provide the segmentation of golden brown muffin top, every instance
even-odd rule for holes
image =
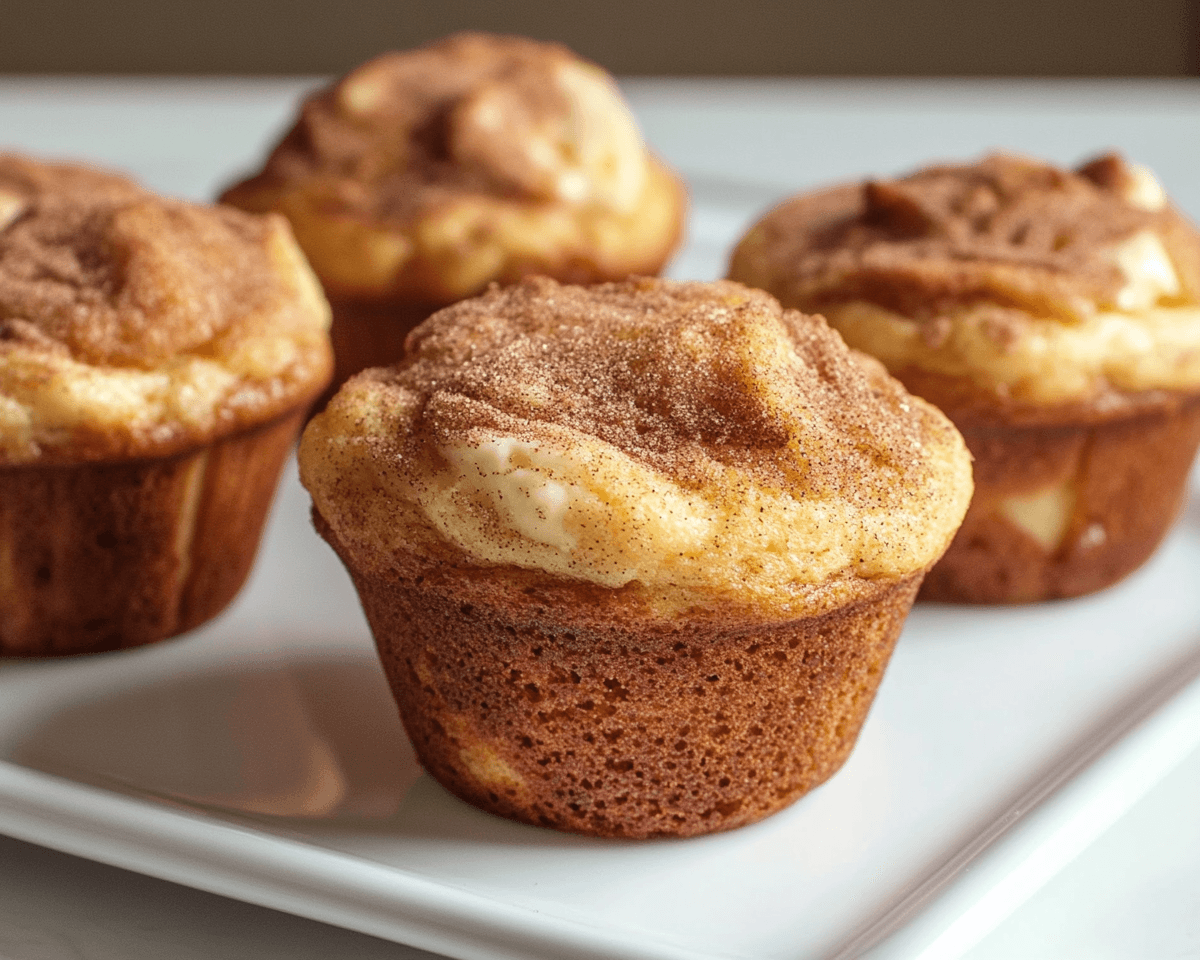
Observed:
[[[372,565],[384,564],[395,549],[482,565],[508,564],[617,588],[636,581],[648,589],[748,599],[758,604],[800,604],[804,589],[833,576],[894,577],[918,571],[939,556],[961,519],[971,492],[969,459],[956,432],[938,412],[905,392],[875,361],[850,351],[820,319],[781,309],[772,297],[731,282],[682,283],[644,279],[580,289],[537,278],[442,310],[410,335],[408,358],[396,368],[367,372],[351,380],[306,433],[301,452],[302,475],[323,518]]]
[[[882,360],[888,369],[962,423],[968,420],[1051,422],[1110,419],[1175,401],[1200,389],[1200,235],[1171,206],[1151,171],[1109,154],[1071,171],[1020,157],[993,155],[971,165],[930,167],[904,178],[837,187],[793,198],[766,215],[737,245],[729,276],[770,291],[790,307],[821,311],[849,344]]]
[[[45,164],[16,156],[0,156],[0,463],[38,459],[91,459],[162,452],[222,430],[266,419],[310,397],[328,376],[327,308],[282,219],[259,217],[228,208],[208,208],[158,197],[123,177],[78,166]]]
[[[388,53],[355,69],[329,88],[305,100],[296,126],[271,154],[258,181],[285,182],[325,178],[331,185],[329,200],[344,214],[376,222],[411,220],[424,208],[464,192],[546,201],[584,202],[593,199],[626,208],[635,201],[645,174],[641,168],[642,147],[636,126],[607,75],[560,45],[511,36],[463,33],[412,51]],[[599,151],[593,172],[583,169],[588,157],[571,155],[590,148]],[[581,124],[596,124],[596,131],[575,129]]]
[[[1129,279],[1112,254],[1116,247],[1146,230],[1158,237],[1179,272],[1180,288],[1171,301],[1194,302],[1200,299],[1200,237],[1139,172],[1115,155],[1105,155],[1072,171],[1022,157],[994,153],[973,164],[932,166],[905,177],[840,186],[793,198],[765,218],[735,257],[733,276],[765,269],[748,263],[753,257],[768,261],[777,273],[776,287],[787,286],[786,300],[811,310],[854,299],[872,302],[917,319],[983,300],[1069,320],[1083,319],[1106,307],[1116,306]]]
[[[246,210],[283,212],[331,296],[443,305],[482,292],[490,281],[509,283],[538,272],[574,282],[590,282],[658,271],[678,241],[685,203],[683,185],[645,150],[637,124],[611,76],[562,47],[517,37],[462,33],[416,50],[386,54],[359,67],[304,102],[296,125],[270,155],[261,173],[229,189],[222,199]]]
[[[862,474],[889,465],[899,476],[917,468],[925,422],[894,416],[901,389],[876,366],[851,355],[826,326],[794,311],[783,312],[771,298],[730,283],[665,283],[648,280],[608,285],[597,291],[536,279],[510,291],[495,291],[439,313],[409,338],[410,361],[398,376],[405,386],[428,399],[419,422],[433,442],[443,446],[480,429],[499,429],[520,440],[535,440],[540,426],[551,425],[599,439],[685,486],[700,486],[711,476],[712,461],[754,475],[759,482],[794,493],[833,488],[853,496],[879,496],[862,489]],[[755,352],[779,346],[764,340],[768,335],[785,336],[792,356],[768,359]],[[809,436],[811,447],[800,460],[790,443],[801,429]],[[776,370],[754,361],[778,361]]]

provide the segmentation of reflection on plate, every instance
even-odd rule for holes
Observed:
[[[105,696],[68,706],[32,730],[11,752],[15,763],[94,784],[111,785],[184,803],[249,814],[330,820],[391,817],[421,771],[406,740],[385,681],[374,661],[308,659],[237,671],[191,674],[145,686],[105,691]]]

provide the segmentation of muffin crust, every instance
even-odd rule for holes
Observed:
[[[207,208],[159,198],[115,175],[67,165],[48,165],[9,155],[0,162],[0,463],[60,462],[168,454],[273,418],[316,395],[329,375],[328,308],[282,217],[258,218],[227,208]]]
[[[1108,154],[1072,172],[1024,158],[995,154],[971,166],[933,166],[901,179],[837,187],[792,199],[763,218],[737,246],[729,276],[773,292],[789,307],[823,312],[850,344],[882,359],[894,374],[910,369],[966,380],[1001,402],[1040,406],[1111,401],[1115,394],[1157,390],[1193,390],[1200,382],[1200,236],[1166,201],[1151,174]]]
[[[610,76],[560,46],[514,37],[466,33],[408,52],[387,54],[365,64],[305,102],[298,123],[271,154],[262,173],[228,190],[223,200],[250,211],[276,210],[286,215],[331,297],[444,305],[482,291],[492,280],[508,284],[534,272],[582,283],[657,271],[679,239],[684,202],[681,185],[646,152],[636,125]]]
[[[523,568],[637,594],[664,613],[700,604],[735,603],[804,616],[847,601],[857,579],[904,576],[922,569],[941,553],[961,517],[970,493],[969,464],[957,433],[929,406],[905,394],[875,362],[852,354],[819,320],[780,310],[774,299],[736,284],[691,284],[641,280],[583,290],[538,278],[443,310],[411,335],[409,360],[392,371],[369,371],[352,380],[307,431],[302,448],[302,477],[325,520],[365,567],[387,568],[398,550],[449,563]]]
[[[250,572],[281,469],[292,448],[303,417],[299,411],[221,438],[201,448],[148,459],[70,464],[0,466],[0,656],[42,657],[104,652],[138,646],[191,630],[220,613],[235,596]]]
[[[1028,423],[1017,429],[984,422],[960,427],[975,459],[976,495],[956,536],[941,561],[926,576],[920,596],[933,600],[1008,603],[1085,595],[1114,584],[1144,563],[1153,553],[1178,514],[1186,494],[1188,474],[1200,439],[1200,398],[1196,397],[1107,420],[1070,424]]]
[[[609,837],[688,836],[736,828],[778,811],[829,778],[850,755],[919,584],[920,572],[896,580],[860,581],[820,615],[777,621],[727,606],[668,619],[648,614],[640,596],[583,582],[551,582],[534,572],[452,569],[401,556],[388,570],[355,568],[353,553],[316,513],[317,527],[350,567],[405,726],[424,767],[460,798],[502,816],[560,830]]]
[[[423,765],[444,787],[488,811],[534,824],[607,837],[685,836],[733,828],[777,811],[833,774],[852,748],[922,576],[946,546],[971,494],[969,460],[960,437],[934,408],[906,394],[875,362],[851,352],[820,319],[782,310],[772,297],[733,283],[680,283],[643,279],[583,289],[537,278],[443,310],[410,334],[408,358],[397,367],[353,377],[307,429],[300,449],[301,477],[313,496],[315,526],[342,558],[356,585],[406,728]]]

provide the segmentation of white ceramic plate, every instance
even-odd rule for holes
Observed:
[[[1194,572],[1200,564],[1200,499],[1193,497],[1178,528],[1151,563],[1127,582],[1093,599],[1016,609],[919,609],[912,615],[853,758],[831,782],[767,822],[727,834],[684,841],[603,842],[561,835],[493,818],[457,801],[420,773],[404,740],[348,580],[308,523],[306,496],[289,474],[250,585],[226,616],[186,638],[137,651],[61,662],[0,663],[0,832],[88,857],[461,958],[773,958],[954,956],[972,944],[1165,775],[1200,739],[1200,601]],[[772,195],[747,183],[696,179],[690,245],[674,271],[681,276],[718,276],[728,244]],[[190,168],[171,173],[170,144],[146,172],[162,186],[203,176]]]
[[[834,779],[790,809],[758,825],[715,837],[643,843],[593,841],[509,823],[462,804],[420,773],[404,740],[350,587],[332,554],[308,528],[306,495],[289,477],[251,585],[228,616],[184,639],[136,651],[68,661],[4,663],[0,669],[0,828],[13,836],[194,886],[463,958],[855,957],[899,929],[880,956],[912,956],[950,931],[941,956],[954,956],[1011,910],[1173,767],[1200,737],[1200,685],[1185,685],[1200,665],[1194,628],[1200,609],[1192,573],[1200,561],[1200,502],[1196,499],[1157,559],[1127,583],[1091,600],[1012,610],[917,609],[911,619],[850,763]],[[1182,688],[1148,723],[1135,722]]]

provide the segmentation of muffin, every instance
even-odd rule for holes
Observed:
[[[1071,171],[1021,157],[994,154],[970,165],[929,167],[901,179],[840,186],[793,198],[768,214],[746,234],[733,255],[729,276],[774,293],[786,306],[823,313],[850,345],[874,355],[913,392],[940,406],[960,429],[975,460],[975,498],[961,529],[942,561],[925,580],[922,597],[960,602],[1009,603],[1078,596],[1106,587],[1132,572],[1150,556],[1179,512],[1200,433],[1200,235],[1170,204],[1150,171],[1108,154]]]
[[[400,360],[407,332],[436,309],[484,291],[491,282],[508,284],[535,273],[577,284],[658,273],[679,241],[686,198],[679,180],[647,152],[634,119],[610,75],[560,46],[516,37],[467,33],[409,52],[386,54],[361,66],[303,103],[298,121],[271,154],[262,173],[229,189],[221,199],[249,211],[278,211],[289,219],[332,304],[337,384],[359,370]]]
[[[3,155],[0,159],[0,656],[39,656],[93,652],[144,644],[183,632],[213,617],[232,599],[248,573],[277,478],[308,406],[327,383],[332,366],[326,303],[284,220],[163,199],[114,174]]]
[[[298,454],[318,529],[340,555],[357,587],[406,728],[424,768],[450,791],[485,810],[528,823],[607,837],[685,836],[737,827],[781,809],[837,771],[851,750],[922,576],[949,542],[971,495],[969,456],[953,426],[931,406],[909,395],[873,360],[849,351],[821,320],[781,309],[773,297],[739,286],[640,279],[583,289],[537,278],[446,308],[413,332],[404,362],[353,377],[306,430]]]

